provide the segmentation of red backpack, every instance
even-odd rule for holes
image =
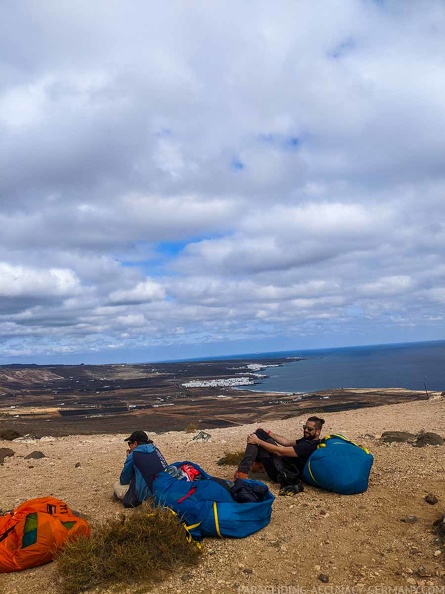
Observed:
[[[0,573],[11,572],[38,566],[52,561],[56,551],[62,547],[67,537],[75,534],[89,537],[90,531],[88,522],[74,514],[66,503],[53,497],[44,497],[26,501],[14,510],[0,517]]]

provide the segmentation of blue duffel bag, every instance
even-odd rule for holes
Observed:
[[[371,453],[365,448],[356,444],[340,434],[333,434],[325,437],[310,456],[304,467],[302,477],[307,484],[340,494],[354,494],[366,491],[368,487],[369,475],[374,459]]]
[[[262,501],[247,503],[239,503],[234,500],[226,481],[211,476],[196,464],[188,461],[174,463],[163,472],[158,474],[153,484],[154,504],[170,508],[181,518],[190,534],[197,540],[201,540],[204,536],[211,536],[243,538],[265,527],[270,521],[274,497],[268,488]],[[199,472],[199,477],[192,481],[184,480],[179,480],[168,471],[172,466],[179,468],[184,465],[190,465]],[[264,488],[264,483],[246,479],[246,486],[253,488],[257,485]]]

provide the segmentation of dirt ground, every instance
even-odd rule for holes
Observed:
[[[199,592],[294,593],[385,592],[384,588],[402,587],[404,592],[445,592],[445,550],[435,534],[431,524],[445,512],[445,446],[414,447],[407,443],[384,443],[378,439],[384,430],[418,432],[423,429],[445,435],[445,399],[437,399],[323,414],[326,421],[323,434],[341,433],[369,448],[375,458],[368,491],[359,495],[347,496],[329,493],[307,486],[303,492],[293,497],[279,497],[277,485],[268,483],[276,496],[270,524],[263,530],[245,539],[205,539],[203,559],[197,568],[175,575],[156,587],[156,592],[189,594]],[[49,495],[65,500],[72,508],[85,514],[93,521],[114,517],[123,511],[120,504],[112,499],[112,486],[120,471],[125,457],[124,439],[127,435],[99,435],[46,438],[36,441],[0,441],[0,447],[13,448],[15,455],[6,459],[0,469],[1,482],[0,509],[7,511],[27,499]],[[255,424],[208,430],[212,438],[207,442],[193,441],[193,434],[182,431],[151,435],[169,462],[184,460],[195,461],[210,473],[231,479],[235,468],[218,466],[216,462],[225,452],[244,449],[247,434],[257,428]],[[54,564],[18,573],[0,575],[0,594],[59,594],[60,589]],[[282,435],[300,437],[305,415],[284,420],[271,420],[262,426]],[[152,590],[124,586],[116,590],[122,594],[142,594]],[[46,458],[25,460],[25,455],[37,450],[42,451]],[[437,495],[438,503],[433,506],[424,500],[429,493]],[[415,523],[402,522],[409,516],[417,516]],[[129,427],[128,432],[142,427]]]

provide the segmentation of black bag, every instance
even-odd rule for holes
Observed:
[[[277,481],[280,485],[280,487],[286,487],[290,485],[295,485],[301,482],[300,478],[300,474],[298,468],[294,466],[289,466],[281,468],[283,469],[278,472]]]
[[[257,481],[252,481],[238,478],[231,489],[231,494],[234,500],[239,503],[254,503],[263,501],[268,493],[268,487],[264,484],[260,483]]]

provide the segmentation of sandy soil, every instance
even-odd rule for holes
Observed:
[[[204,544],[205,553],[199,567],[182,575],[173,576],[155,589],[161,593],[231,592],[268,593],[342,592],[341,587],[376,593],[376,588],[401,586],[404,592],[421,592],[420,586],[432,588],[429,592],[444,592],[445,576],[445,550],[432,530],[432,522],[445,513],[445,446],[414,447],[405,443],[384,444],[378,438],[384,430],[401,430],[417,432],[423,429],[444,435],[445,401],[438,399],[325,414],[326,423],[324,433],[341,432],[369,448],[375,457],[368,492],[346,497],[308,487],[296,497],[277,497],[274,503],[271,524],[263,530],[243,540],[205,539]],[[62,437],[31,442],[0,442],[0,447],[10,447],[17,453],[0,466],[1,485],[0,508],[5,511],[15,507],[24,500],[52,494],[96,521],[120,514],[122,507],[111,498],[112,485],[120,471],[125,455],[124,434]],[[219,476],[232,477],[234,468],[217,466],[216,462],[225,452],[244,449],[246,435],[258,425],[208,430],[212,437],[209,442],[192,441],[193,434],[174,432],[151,435],[169,462],[188,459],[196,462],[209,472]],[[15,574],[0,575],[0,594],[60,593],[55,563]],[[262,425],[280,434],[299,437],[305,417],[300,416],[280,421],[274,420]],[[37,460],[24,460],[26,455],[38,449],[47,456]],[[431,492],[440,499],[436,505],[429,505],[424,498]],[[415,515],[419,519],[413,525],[400,520]],[[118,590],[123,594],[134,593],[136,589],[124,587]],[[329,584],[319,580],[320,573],[329,576]],[[277,495],[277,485],[270,483],[271,490]],[[151,591],[143,588],[137,590],[138,594]],[[140,427],[128,427],[129,432]]]

